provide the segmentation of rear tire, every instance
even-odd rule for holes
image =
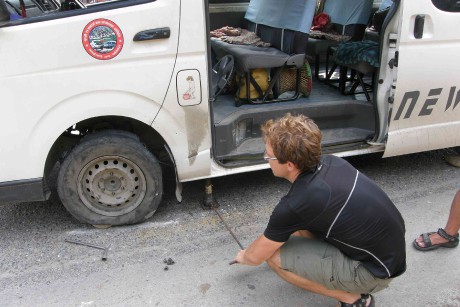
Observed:
[[[66,209],[76,218],[82,222],[94,225],[121,225],[141,222],[153,215],[161,201],[163,190],[161,168],[157,159],[140,141],[136,135],[124,131],[106,130],[84,137],[65,159],[60,168],[58,179],[58,194]]]

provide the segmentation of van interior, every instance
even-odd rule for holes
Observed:
[[[257,59],[260,52],[253,47],[235,46],[231,37],[227,40],[226,31],[233,35],[238,29],[247,29],[257,34],[263,42],[271,43],[270,48],[278,49],[279,45],[286,45],[286,39],[300,39],[294,35],[288,35],[281,29],[263,23],[263,18],[274,19],[278,18],[269,13],[264,16],[257,16],[258,6],[270,7],[270,2],[285,14],[291,5],[294,10],[299,10],[298,1],[263,1],[255,0],[247,1],[209,0],[209,24],[212,73],[212,91],[213,99],[211,103],[214,157],[222,166],[229,167],[263,163],[264,145],[260,128],[266,120],[281,117],[286,113],[307,115],[316,122],[323,134],[322,143],[323,153],[334,153],[366,148],[374,136],[378,119],[374,96],[375,78],[378,74],[379,48],[379,32],[373,24],[375,12],[384,10],[382,1],[358,1],[314,0],[312,19],[306,32],[307,40],[303,49],[295,51],[303,54],[304,63],[300,66],[289,62],[280,70],[274,69],[270,63],[277,60],[270,54],[266,55],[266,61]],[[361,46],[368,41],[374,48],[375,66],[363,61],[356,63],[345,63],[338,61],[339,46],[348,42],[356,42]],[[250,94],[245,80],[253,77],[248,75],[247,70],[253,72],[256,67],[268,71],[268,82],[261,82],[267,86],[272,80],[274,84],[269,93],[253,90]],[[345,24],[341,21],[334,21],[335,15],[345,15],[344,7],[337,7],[341,2],[349,6],[356,6],[351,10],[367,10],[362,14],[360,23]],[[222,61],[229,62],[233,69],[226,67],[222,68]],[[323,35],[319,32],[327,27],[328,34]],[[289,49],[288,57],[291,60],[293,52]],[[302,0],[304,9],[308,1]],[[328,21],[321,20],[321,15]],[[289,42],[291,47],[296,42]],[[307,12],[300,17],[308,16]],[[294,20],[289,14],[288,19]],[[293,85],[286,87],[286,83]]]

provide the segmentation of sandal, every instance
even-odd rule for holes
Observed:
[[[361,294],[361,298],[350,304],[350,303],[339,302],[339,307],[374,307],[375,305],[375,301],[373,296],[369,294]],[[370,302],[368,306],[366,306],[366,302],[369,297],[371,298]]]
[[[423,251],[427,251],[437,249],[440,247],[453,248],[459,245],[459,236],[458,232],[455,236],[452,236],[448,234],[441,228],[439,228],[437,232],[439,236],[440,236],[445,239],[449,241],[448,242],[437,244],[432,244],[430,239],[430,235],[436,233],[434,232],[430,232],[421,234],[422,238],[423,236],[423,241],[425,245],[424,247],[420,246],[417,242],[416,238],[413,243],[415,248],[418,250]]]

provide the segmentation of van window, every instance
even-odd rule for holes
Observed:
[[[22,0],[22,5],[20,0],[6,0],[5,2],[7,6],[10,11],[10,14],[14,12],[19,18],[30,17],[34,17],[42,15],[46,12],[55,11],[59,9],[59,3],[55,1],[47,0]],[[22,13],[22,9],[21,4],[24,10]],[[25,12],[26,16],[22,16]]]
[[[449,12],[460,12],[460,2],[457,0],[432,0],[432,2],[438,9]]]
[[[13,26],[18,24],[31,23],[52,19],[65,18],[65,17],[78,15],[119,8],[121,7],[157,1],[155,0],[5,0],[6,5],[10,13],[10,20],[12,21],[4,26]],[[62,14],[62,12],[67,12],[66,14]]]

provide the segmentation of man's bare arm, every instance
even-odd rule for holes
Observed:
[[[270,240],[263,235],[260,235],[246,250],[242,250],[236,255],[235,261],[240,264],[244,264],[248,265],[255,266],[259,265],[271,257],[285,242],[278,242]]]

